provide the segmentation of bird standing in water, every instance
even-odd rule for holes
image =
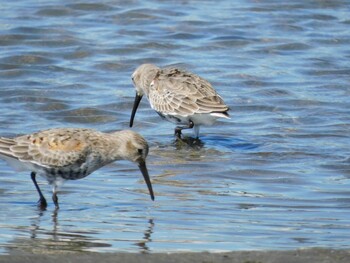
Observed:
[[[47,203],[36,181],[36,175],[38,174],[46,179],[53,188],[52,200],[58,209],[58,204],[57,191],[59,186],[63,184],[66,180],[77,180],[85,177],[101,167],[117,160],[128,160],[137,163],[147,185],[152,200],[154,200],[154,195],[145,160],[148,154],[148,145],[144,138],[138,134],[129,130],[125,130],[108,133],[104,133],[91,129],[69,128],[56,128],[42,131],[35,133],[12,138],[0,137],[0,158],[8,162],[9,165],[20,171],[27,170],[31,171],[31,178],[39,194],[40,198],[38,204],[43,209],[47,208]]]
[[[132,75],[132,79],[136,90],[136,94],[133,108],[130,120],[130,127],[132,127],[136,111],[144,94],[149,101],[151,108],[155,110],[161,117],[178,125],[175,129],[175,134],[180,140],[182,129],[186,129],[193,128],[195,137],[199,138],[199,129],[201,125],[213,125],[217,118],[229,118],[228,112],[229,108],[208,81],[195,74],[176,68],[160,68],[152,64],[143,64],[137,68]]]

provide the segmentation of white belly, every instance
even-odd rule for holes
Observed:
[[[205,114],[196,114],[185,116],[178,115],[174,114],[173,115],[165,114],[158,112],[159,115],[163,118],[170,122],[177,124],[183,124],[185,125],[189,124],[190,119],[196,126],[204,125],[209,126],[214,124],[216,120],[217,119],[221,117],[227,118],[229,118],[222,114],[211,113]]]

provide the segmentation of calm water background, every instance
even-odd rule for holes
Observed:
[[[148,165],[156,195],[156,201],[152,203],[137,166],[128,162],[117,162],[103,168],[83,180],[67,182],[59,195],[61,207],[56,213],[50,199],[51,189],[44,180],[38,179],[49,202],[48,210],[41,212],[36,208],[37,194],[28,173],[17,173],[0,160],[0,253],[26,252],[45,253],[76,251],[94,251],[103,252],[220,251],[258,249],[289,249],[309,247],[350,248],[350,38],[350,5],[348,0],[283,2],[270,0],[266,1],[137,1],[2,1],[0,5],[0,135],[13,136],[48,128],[69,126],[94,128],[104,131],[127,128],[133,102],[134,92],[130,76],[139,64],[149,62],[162,66],[177,65],[197,73],[210,81],[231,108],[232,119],[220,121],[216,126],[201,128],[203,147],[193,148],[174,144],[172,124],[161,120],[144,99],[136,116],[134,130],[140,132],[151,143]]]

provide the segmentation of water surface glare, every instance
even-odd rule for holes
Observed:
[[[97,1],[5,1],[1,0],[0,30],[0,136],[14,136],[54,127],[84,127],[102,130],[127,129],[134,98],[134,91],[130,76],[141,63],[154,63],[159,66],[176,65],[195,72],[210,81],[231,108],[231,120],[220,120],[216,126],[201,128],[201,142],[192,147],[174,143],[173,124],[161,120],[144,98],[136,115],[133,129],[143,135],[150,143],[148,166],[156,197],[155,202],[151,201],[141,175],[136,165],[125,161],[113,163],[97,171],[83,180],[67,182],[59,194],[61,208],[56,212],[50,199],[51,189],[43,179],[38,180],[49,202],[47,211],[39,211],[35,206],[38,196],[28,173],[14,171],[0,160],[0,255],[17,252],[46,253],[84,251],[109,252],[123,251],[134,252],[217,251],[303,248],[307,247],[350,248],[350,99],[350,2],[345,0],[323,1],[295,1],[288,3],[273,0],[261,1],[160,1],[118,1],[107,0]]]

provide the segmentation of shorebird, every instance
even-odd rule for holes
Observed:
[[[36,179],[36,174],[46,178],[49,184],[53,186],[52,199],[57,209],[59,207],[57,193],[58,187],[62,185],[66,180],[75,180],[83,178],[105,165],[118,160],[128,160],[137,163],[147,185],[152,200],[154,200],[154,195],[145,160],[148,154],[148,145],[144,138],[138,134],[129,130],[125,130],[108,133],[100,132],[92,129],[70,128],[55,128],[13,138],[0,137],[0,158],[5,160],[11,166],[19,171],[31,171],[31,178],[39,194],[40,198],[37,204],[44,209],[47,207],[47,202],[38,185]]]
[[[136,69],[132,75],[132,80],[136,90],[136,94],[130,121],[130,127],[132,127],[136,111],[143,95],[146,95],[151,107],[163,118],[178,125],[175,129],[175,134],[180,140],[182,129],[187,129],[194,128],[194,134],[197,139],[199,136],[199,129],[201,125],[213,125],[217,118],[229,118],[228,107],[209,82],[195,74],[176,68],[160,68],[152,64],[143,64]]]

